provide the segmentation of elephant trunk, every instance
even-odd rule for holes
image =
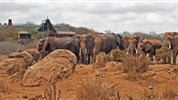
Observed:
[[[48,38],[46,38],[43,44],[43,48],[42,51],[46,51],[46,48],[48,44],[49,43]]]
[[[87,49],[85,44],[84,43],[80,43],[81,55],[81,59],[82,63],[86,63],[87,57]]]
[[[129,45],[128,49],[129,53],[133,55],[137,53],[136,46],[133,45]]]

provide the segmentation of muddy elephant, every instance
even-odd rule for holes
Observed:
[[[141,37],[140,36],[130,35],[129,36],[125,36],[123,40],[123,46],[126,51],[127,49],[127,52],[133,55],[135,55],[137,53],[137,49],[138,43],[141,39]]]
[[[120,35],[112,33],[108,34],[101,34],[95,35],[95,45],[93,51],[93,57],[94,55],[93,59],[95,62],[96,58],[96,55],[100,53],[100,52],[104,52],[107,53],[111,51],[112,49],[121,48],[120,45],[121,47],[121,39]]]
[[[90,35],[83,34],[85,35],[81,35],[80,38],[80,44],[81,58],[81,62],[87,64],[91,63],[91,62],[93,59],[93,51],[95,43],[95,39],[93,35],[89,34]]]
[[[156,49],[160,49],[162,46],[162,44],[160,40],[154,39],[142,39],[138,44],[138,49],[137,47],[138,52],[143,52],[145,56],[147,53],[148,53],[150,57],[151,61],[153,61],[153,55],[154,57],[156,53]]]
[[[163,41],[163,47],[166,47],[170,49],[171,50],[172,50],[173,59],[172,62],[173,65],[176,65],[176,58],[178,51],[178,33],[176,32],[165,32],[163,38],[162,37]]]
[[[75,54],[77,58],[78,62],[79,60],[79,56],[80,42],[78,37],[64,37],[60,38],[52,37],[47,37],[45,38],[40,40],[38,44],[37,45],[38,50],[41,52],[43,52],[42,54],[50,53],[51,52],[57,49],[65,49],[69,50]]]

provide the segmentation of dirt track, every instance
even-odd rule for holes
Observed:
[[[109,83],[113,85],[117,84],[116,89],[120,94],[121,100],[128,100],[128,96],[132,96],[135,100],[141,100],[142,97],[144,93],[144,91],[148,90],[149,87],[153,87],[153,90],[156,95],[161,100],[168,100],[164,98],[163,97],[163,93],[167,87],[169,89],[174,89],[175,93],[178,93],[178,70],[176,68],[172,68],[172,65],[160,65],[162,64],[156,65],[150,65],[149,67],[149,71],[145,72],[147,73],[142,74],[143,77],[135,80],[130,80],[125,77],[128,77],[128,74],[122,72],[121,67],[122,67],[122,63],[114,62],[108,62],[104,68],[98,68],[98,69],[91,67],[94,65],[88,65],[78,64],[76,68],[76,72],[73,73],[70,77],[57,81],[56,85],[57,89],[61,91],[61,100],[77,100],[76,97],[76,92],[79,86],[83,80],[88,79],[94,79],[98,78],[103,81]],[[3,71],[0,71],[0,80],[4,83],[1,83],[0,88],[0,99],[3,100],[19,100],[27,98],[39,97],[42,96],[43,98],[44,91],[47,87],[47,83],[43,82],[42,86],[36,87],[25,87],[21,86],[20,82],[13,83],[8,81],[7,77],[6,76]],[[3,93],[1,89],[2,88],[1,86],[8,86],[9,88],[9,93]],[[178,100],[178,96],[176,96],[173,100]],[[3,60],[4,56],[0,59],[1,62]],[[6,79],[3,82],[2,80]]]

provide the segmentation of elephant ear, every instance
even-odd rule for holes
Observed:
[[[118,32],[117,35],[120,39],[123,39],[123,35],[122,37]]]
[[[42,50],[45,39],[40,39],[38,43],[37,42],[37,47],[36,47],[38,51]]]
[[[44,39],[44,41],[43,45],[42,50],[45,51],[49,43],[49,41],[48,37]]]
[[[174,38],[176,38],[174,37],[178,38],[178,33],[176,32],[170,32],[166,33],[169,35],[168,41],[169,39],[170,41]]]
[[[168,34],[173,37],[174,37],[177,32],[169,32]]]
[[[153,45],[150,41],[146,41],[145,45],[146,43],[145,50],[146,51],[150,51],[148,50],[152,49],[152,45]]]

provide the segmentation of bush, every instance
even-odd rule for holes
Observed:
[[[118,49],[113,49],[111,52],[111,57],[113,61],[116,61],[121,62],[123,57],[127,56],[125,51],[122,51]]]
[[[0,33],[0,41],[17,41],[18,39],[18,32],[15,28],[10,26],[11,27],[6,27],[1,30]]]
[[[118,100],[118,97],[115,89],[115,85],[113,86],[110,85],[103,82],[99,79],[100,80],[92,79],[94,80],[90,79],[89,79],[87,80],[82,82],[78,89],[77,94],[77,100]]]
[[[5,41],[1,42],[0,43],[0,55],[8,54],[12,52],[16,51],[20,49],[24,49],[24,46],[23,46],[19,44]]]
[[[171,51],[167,48],[163,47],[165,48],[161,48],[157,50],[156,51],[156,56],[158,61],[160,61],[164,64],[170,63],[169,64],[171,63]]]
[[[139,58],[129,54],[130,55],[128,55],[124,57],[123,57],[122,61],[123,65],[123,72],[127,73],[127,75],[126,79],[133,81],[137,80],[141,78],[142,78],[141,75],[143,73],[147,71],[150,64],[150,59],[149,59],[145,56],[143,56]]]
[[[33,41],[27,45],[25,45],[25,49],[27,49],[36,48],[37,46],[38,41],[36,40]]]
[[[100,68],[105,67],[105,64],[110,61],[111,61],[110,55],[103,52],[101,52],[96,56],[96,60],[94,64],[93,64],[95,68]]]
[[[124,67],[123,71],[126,73],[142,73],[146,72],[150,64],[150,60],[145,56],[143,56],[139,58],[140,57],[136,57],[134,56],[129,54],[129,55],[126,56],[122,58],[123,65]]]

